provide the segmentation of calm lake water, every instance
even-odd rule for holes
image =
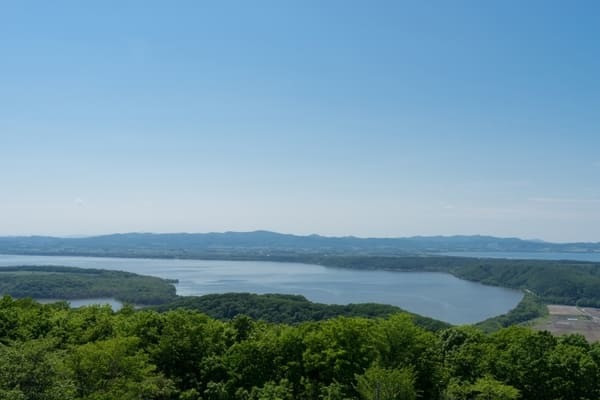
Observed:
[[[469,257],[486,258],[497,258],[520,259],[560,260],[572,260],[583,261],[600,262],[600,253],[581,253],[549,252],[449,252],[445,253],[440,253],[443,255]]]
[[[413,312],[455,324],[473,323],[508,311],[516,306],[523,296],[519,291],[483,285],[458,279],[449,274],[424,272],[361,271],[304,264],[255,261],[224,261],[80,257],[0,255],[0,266],[31,265],[57,265],[118,270],[179,280],[176,286],[178,295],[202,295],[212,293],[239,292],[301,294],[311,301],[329,304],[342,304],[371,302],[395,305]]]

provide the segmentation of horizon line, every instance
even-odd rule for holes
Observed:
[[[460,237],[475,238],[477,237],[504,240],[519,240],[529,242],[533,242],[551,244],[600,244],[600,241],[550,241],[537,238],[526,238],[515,236],[498,236],[478,233],[474,234],[444,234],[397,236],[369,236],[347,235],[327,235],[316,233],[303,234],[293,233],[287,233],[265,229],[255,229],[257,230],[239,231],[209,231],[205,232],[175,231],[171,232],[149,231],[131,231],[90,234],[40,234],[0,235],[0,238],[29,238],[40,237],[62,239],[81,239],[121,235],[199,235],[222,234],[239,234],[268,233],[287,236],[306,237],[317,236],[323,238],[340,239],[349,238],[363,240],[374,239],[393,240],[409,239],[454,238]]]

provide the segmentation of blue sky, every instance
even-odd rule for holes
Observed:
[[[486,234],[563,241],[600,241],[600,24],[600,5],[594,1],[561,2],[547,1],[358,2],[352,1],[159,2],[149,1],[2,1],[0,9],[0,235],[40,234],[63,235],[138,231],[193,232],[266,229],[301,234],[384,236]]]

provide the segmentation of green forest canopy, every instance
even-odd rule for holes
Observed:
[[[558,338],[522,327],[509,327],[487,335],[472,327],[455,327],[434,332],[418,327],[406,313],[373,319],[343,317],[294,325],[265,323],[240,315],[230,321],[218,321],[196,311],[176,310],[162,313],[125,307],[115,314],[107,305],[71,309],[65,304],[42,305],[30,300],[15,300],[5,297],[0,300],[0,398],[17,400],[134,399],[188,400],[231,399],[250,400],[267,399],[404,399],[443,400],[492,399],[552,400],[600,398],[600,343],[587,343],[582,336],[570,335]]]
[[[127,272],[96,269],[55,266],[20,266],[16,267],[0,267],[0,294],[7,294],[20,298],[29,297],[41,299],[74,299],[108,297],[112,297],[123,302],[144,305],[161,304],[176,299],[176,292],[173,282],[156,277],[139,275]]]
[[[311,321],[318,321],[340,316],[375,317],[385,317],[399,313],[409,314],[417,325],[433,331],[449,328],[450,324],[437,320],[416,314],[410,313],[398,307],[390,305],[371,303],[340,305],[331,305],[311,302],[301,295],[273,294],[226,293],[224,294],[211,294],[200,296],[180,296],[172,302],[154,307],[157,311],[165,311],[179,309],[187,309],[199,311],[217,319],[228,320],[235,318],[238,314],[243,314],[255,319],[263,320],[268,322],[294,324]]]

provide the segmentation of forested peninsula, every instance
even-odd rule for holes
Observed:
[[[64,300],[112,297],[124,303],[129,303],[139,305],[149,305],[162,304],[177,299],[176,291],[172,281],[159,278],[120,271],[86,268],[81,268],[58,266],[15,266],[13,267],[0,267],[0,295],[10,295],[17,298],[58,299]]]

